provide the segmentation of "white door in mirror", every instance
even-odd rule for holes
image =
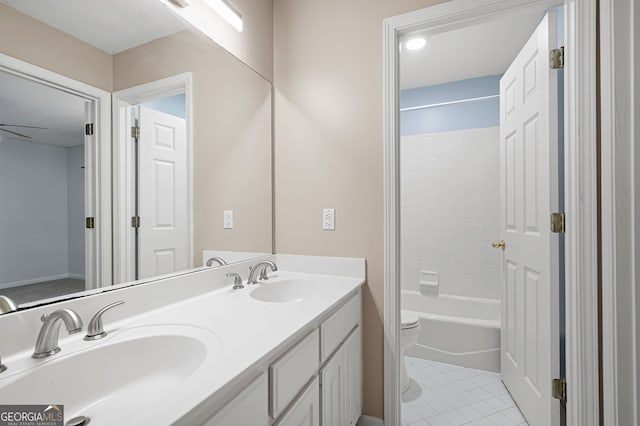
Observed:
[[[140,224],[139,233],[139,279],[171,273],[189,268],[189,242],[188,189],[186,119],[140,106],[139,171]]]

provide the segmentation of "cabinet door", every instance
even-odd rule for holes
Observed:
[[[346,410],[347,420],[349,425],[355,425],[362,414],[362,356],[361,333],[361,328],[357,327],[344,344],[345,360],[345,366],[347,375],[346,388]]]
[[[303,393],[277,424],[277,426],[320,426],[320,411],[319,388],[319,382],[317,376],[307,387]]]
[[[321,398],[322,426],[336,426],[355,425],[361,416],[362,398],[362,363],[361,334],[360,327],[357,327],[340,347],[321,371]]]
[[[205,426],[268,426],[268,387],[267,374],[265,373],[253,382],[232,400],[227,404],[213,417],[206,422]]]
[[[346,413],[347,399],[346,395],[347,389],[347,375],[344,345],[339,348],[321,371],[321,398],[322,420],[323,426],[341,426],[349,424]]]

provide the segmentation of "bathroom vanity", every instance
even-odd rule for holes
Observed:
[[[361,345],[361,297],[358,291],[318,325],[304,328],[310,333],[292,345],[286,345],[264,371],[205,424],[210,425],[268,425],[273,423],[284,426],[299,425],[319,425],[322,417],[322,425],[355,425],[361,414],[362,350]]]
[[[361,286],[364,282],[364,260],[274,255],[266,257],[278,264],[279,270],[268,274],[270,278],[234,291],[225,276],[232,271],[246,277],[251,261],[186,274],[83,298],[82,303],[77,300],[63,301],[0,317],[1,357],[8,370],[0,374],[0,401],[6,404],[64,404],[65,421],[77,416],[89,416],[92,425],[133,424],[286,425],[355,425],[362,412]],[[82,339],[86,331],[68,336],[62,326],[59,340],[60,352],[42,359],[31,358],[42,315],[64,308],[75,311],[86,324],[100,308],[118,301],[125,302],[105,313],[103,321],[106,337],[91,341]]]

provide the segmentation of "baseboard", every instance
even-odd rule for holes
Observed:
[[[72,274],[67,273],[51,276],[41,277],[13,282],[0,284],[0,289],[21,286],[55,280],[71,278],[78,279],[85,279],[85,275]]]
[[[364,416],[363,414],[358,421],[356,426],[384,426],[384,423],[382,419],[377,418],[369,416]]]
[[[74,279],[85,280],[85,275],[76,274],[72,274],[70,273],[69,275],[68,273],[66,278]]]

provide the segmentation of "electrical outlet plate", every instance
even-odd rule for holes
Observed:
[[[224,219],[223,223],[224,229],[233,229],[233,210],[224,210]]]
[[[328,209],[323,209],[323,229],[326,230],[335,230],[335,209],[331,208],[326,208]]]

